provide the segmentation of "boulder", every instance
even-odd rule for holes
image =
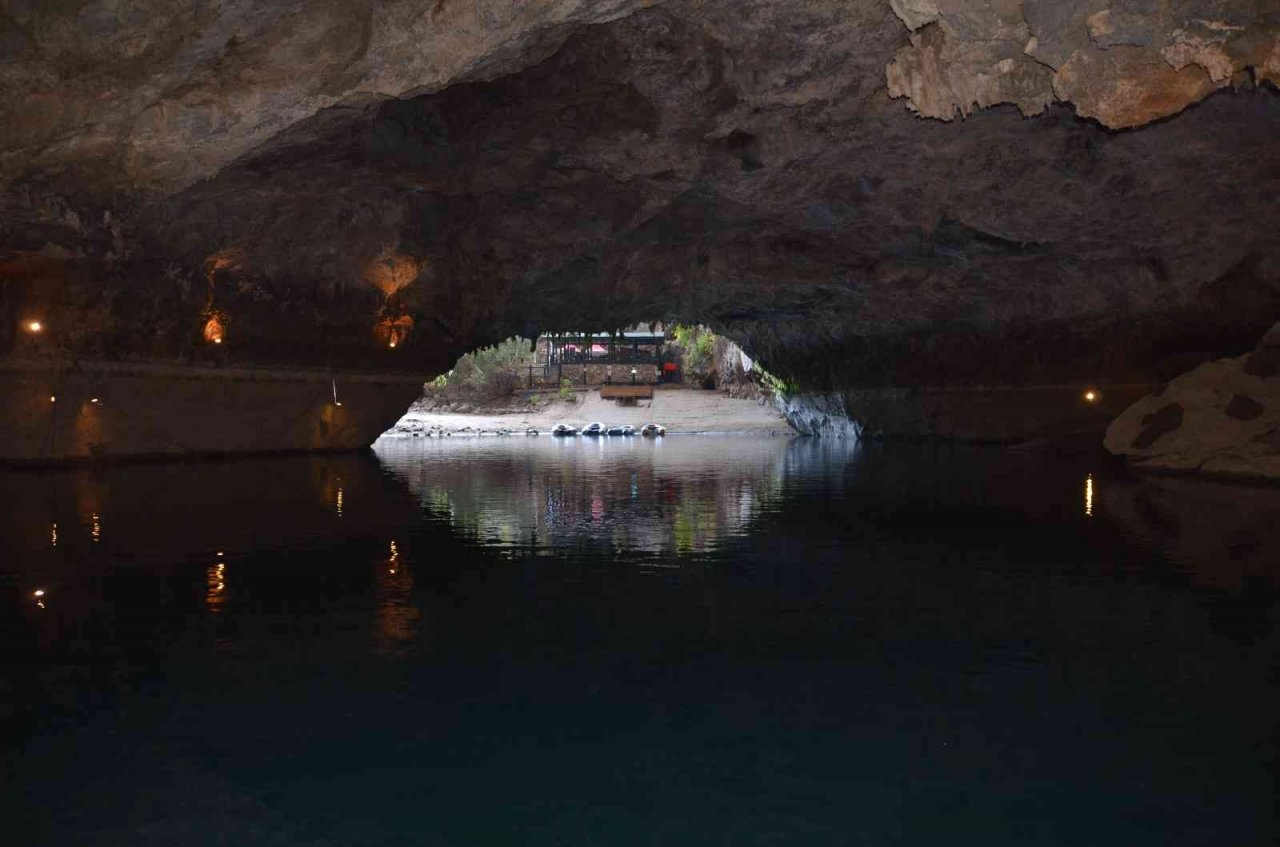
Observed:
[[[1275,325],[1252,354],[1233,359],[1222,359],[1201,365],[1132,405],[1109,426],[1104,443],[1109,452],[1126,457],[1136,470],[1195,473],[1226,477],[1280,480],[1280,372],[1268,365],[1280,355],[1280,324]]]

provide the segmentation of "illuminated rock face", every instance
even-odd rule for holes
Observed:
[[[0,12],[0,285],[0,355],[18,360],[164,363],[168,366],[432,375],[473,347],[544,329],[668,319],[701,320],[736,338],[768,369],[810,391],[1160,382],[1206,358],[1245,350],[1280,311],[1280,240],[1273,235],[1280,188],[1277,10],[1256,1],[1180,0],[1146,16],[1125,0],[683,0],[398,0],[306,0],[300,3],[85,0],[58,4],[8,4]],[[20,326],[34,314],[49,325],[38,340]]]
[[[1144,470],[1280,480],[1280,323],[1265,336],[1256,350],[1244,357],[1208,362],[1179,377],[1127,409],[1107,430],[1105,444],[1111,452],[1127,457],[1134,466]]]
[[[1078,113],[1114,129],[1137,127],[1180,112],[1220,88],[1280,81],[1280,5],[1251,2],[1196,2],[1151,3],[1120,0],[890,0],[895,12],[913,32],[909,45],[898,52],[887,70],[890,95],[908,98],[912,108],[924,116],[947,120],[999,103],[1015,104],[1025,115],[1040,114],[1053,102],[1071,103]]]

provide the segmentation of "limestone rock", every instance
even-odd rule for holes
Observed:
[[[438,89],[460,79],[488,78],[522,67],[555,49],[573,25],[611,20],[652,4],[655,0],[555,0],[533,3],[487,0],[227,0],[214,5],[198,0],[79,0],[69,3],[10,3],[0,7],[0,44],[5,47],[0,68],[0,124],[6,128],[0,159],[0,184],[32,168],[51,169],[69,161],[92,161],[124,183],[171,190],[191,184],[292,124],[358,95],[392,97]]]
[[[1074,103],[1079,114],[1097,119],[1113,129],[1140,126],[1177,113],[1206,96],[1217,87],[1209,72],[1199,64],[1188,63],[1176,70],[1156,53],[1139,47],[1116,46],[1104,51],[1081,51],[1062,67],[1054,78],[1054,89],[1060,98]]]
[[[938,19],[939,15],[938,0],[889,0],[894,12],[911,30],[915,30]]]
[[[0,356],[297,366],[439,373],[474,347],[544,330],[665,320],[703,321],[736,340],[769,371],[819,395],[851,388],[1161,382],[1196,362],[1171,360],[1169,351],[1216,357],[1253,341],[1280,310],[1280,246],[1273,229],[1280,188],[1280,95],[1244,80],[1246,66],[1261,83],[1280,70],[1273,0],[1187,0],[1153,5],[1115,0],[604,0],[28,0],[0,5]],[[1222,92],[1175,116],[1120,134],[1081,117],[1053,89],[1065,67],[1081,110],[1126,127]],[[36,310],[51,328],[37,340],[18,328]],[[214,352],[201,330],[216,315],[225,336]],[[1263,372],[1280,364],[1260,355],[1248,367]]]
[[[843,398],[839,394],[829,395],[802,394],[785,396],[779,394],[774,397],[774,405],[797,433],[807,435],[830,438],[858,440],[862,434],[862,427],[850,418],[844,406]]]
[[[1134,404],[1112,423],[1106,434],[1105,445],[1112,453],[1126,456],[1135,468],[1152,471],[1189,472],[1232,477],[1280,479],[1280,376],[1251,374],[1246,364],[1260,357],[1280,352],[1280,324],[1276,325],[1253,355],[1207,363],[1172,381],[1161,391]]]
[[[1054,99],[1074,105],[1079,113],[1117,129],[1144,125],[1176,113],[1228,84],[1275,82],[1280,55],[1276,40],[1280,27],[1279,9],[1247,0],[1191,0],[1158,4],[1128,0],[893,0],[894,11],[912,32],[910,46],[900,50],[885,72],[891,96],[908,98],[912,108],[922,116],[949,120],[1000,103],[1016,103],[1024,114],[1037,114]],[[1037,74],[1014,59],[1015,51],[1042,66]],[[947,36],[921,37],[934,26]]]
[[[933,24],[911,35],[911,46],[901,49],[886,69],[890,97],[907,97],[912,109],[925,117],[949,120],[1001,103],[1012,103],[1027,116],[1041,114],[1054,98],[1052,70],[1026,55],[1023,50],[1025,40],[1003,39],[985,40],[977,44],[960,41],[941,25]]]

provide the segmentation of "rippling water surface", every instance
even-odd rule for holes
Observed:
[[[966,448],[861,448],[834,441],[695,437],[587,440],[519,439],[382,441],[373,454],[0,474],[0,793],[6,844],[537,845],[761,844],[1260,845],[1275,843],[1280,585],[1280,490],[1128,477],[1088,453]]]

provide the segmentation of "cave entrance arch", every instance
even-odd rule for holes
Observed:
[[[449,371],[425,385],[424,395],[387,435],[418,435],[548,431],[561,423],[580,426],[593,421],[608,425],[641,427],[654,422],[675,432],[726,432],[786,434],[792,431],[772,401],[776,382],[735,343],[703,326],[639,324],[608,332],[549,331],[534,339],[513,338],[462,356]]]

